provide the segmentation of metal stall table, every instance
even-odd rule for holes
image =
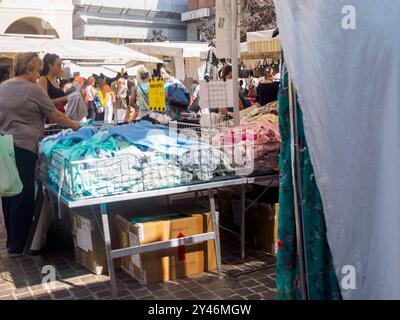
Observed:
[[[216,213],[214,194],[214,190],[220,188],[230,186],[239,186],[247,183],[247,179],[238,177],[211,182],[188,185],[156,190],[122,194],[110,196],[78,200],[74,200],[59,194],[58,190],[53,186],[42,180],[43,187],[56,197],[58,197],[60,202],[67,206],[69,209],[88,206],[100,205],[104,235],[106,253],[110,279],[111,289],[113,298],[117,298],[117,286],[113,260],[119,258],[132,255],[190,244],[210,240],[214,241],[218,274],[221,275],[222,270],[221,259],[221,253],[218,229],[219,224]],[[200,191],[208,191],[213,228],[212,232],[191,236],[132,247],[114,250],[111,247],[111,238],[107,208],[108,204],[115,202],[143,199],[149,199],[162,196],[168,196],[192,192],[198,192]]]

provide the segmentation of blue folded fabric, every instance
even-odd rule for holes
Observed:
[[[145,138],[150,130],[159,130],[167,135],[169,130],[166,126],[160,125],[154,125],[150,123],[152,122],[146,121],[142,121],[137,123],[121,126],[114,127],[109,129],[107,134],[103,136],[103,141],[107,140],[108,138],[112,136],[118,139],[133,143],[141,139]]]
[[[53,150],[59,149],[63,149],[71,147],[80,142],[85,141],[91,138],[95,134],[99,131],[99,128],[92,126],[81,127],[78,131],[62,134],[53,138],[55,139],[49,138],[42,141],[40,150],[42,151],[47,158],[51,157]]]
[[[61,137],[58,140],[59,143],[62,143],[67,140],[72,140],[76,142],[87,140],[93,136],[93,135],[99,131],[99,128],[92,126],[86,126],[82,127],[77,131]]]

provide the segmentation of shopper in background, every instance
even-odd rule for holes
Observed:
[[[198,80],[193,80],[193,84],[190,89],[191,97],[189,108],[190,111],[197,113],[200,111],[200,85]]]
[[[85,81],[86,80],[82,77],[78,75],[78,76],[75,77],[73,81],[73,83],[75,83],[79,84],[81,88],[83,88]]]
[[[131,78],[127,80],[127,104],[129,107],[130,103],[130,99],[132,95],[133,88],[135,87],[135,83],[134,79],[131,79]]]
[[[65,112],[64,108],[68,100],[68,99],[58,82],[58,78],[62,73],[62,61],[58,55],[54,54],[46,54],[43,59],[43,69],[40,76],[38,83],[41,88],[46,92],[58,111]]]
[[[227,80],[231,80],[233,78],[232,73],[232,65],[228,64],[223,68],[222,72],[220,72],[222,78]],[[245,108],[250,107],[250,104],[245,98],[241,92],[241,88],[239,83],[238,82],[239,90],[239,106],[240,110],[244,109]],[[225,109],[221,109],[221,112],[225,114],[227,113],[227,110]],[[230,110],[228,109],[233,110],[232,108],[227,109]]]
[[[102,93],[105,101],[104,110],[104,122],[107,123],[111,123],[113,122],[114,112],[114,104],[115,100],[114,93],[111,88],[107,83],[104,83],[103,87],[102,88]]]
[[[127,98],[127,89],[126,80],[122,77],[118,79],[117,84],[115,89],[116,111],[116,119],[118,123],[124,122],[127,110],[127,106],[128,106],[126,98]]]
[[[2,205],[7,235],[7,245],[9,257],[16,257],[22,255],[33,218],[35,192],[34,175],[39,142],[42,137],[46,118],[50,119],[62,126],[77,130],[80,126],[79,122],[68,119],[63,113],[56,109],[53,102],[43,90],[36,85],[43,67],[43,62],[36,53],[21,53],[16,56],[14,62],[15,78],[4,82],[0,86],[0,133],[4,135],[13,135],[16,164],[23,187],[22,192],[16,196],[2,199]]]
[[[126,121],[140,120],[144,120],[149,121],[153,123],[157,123],[157,121],[151,118],[150,115],[151,112],[149,106],[149,83],[150,73],[145,67],[141,67],[138,71],[137,78],[138,76],[138,82],[137,86],[133,87],[127,114]]]
[[[279,83],[280,82],[274,82],[274,74],[273,69],[266,69],[265,74],[265,80],[261,81],[258,86],[257,91],[257,102],[262,106],[264,106],[269,103],[272,102],[276,101],[278,99]]]
[[[106,81],[102,78],[101,77],[99,78],[95,78],[95,120],[98,121],[104,121],[104,113],[105,101],[102,92],[102,88],[105,83],[106,85]]]
[[[172,75],[172,72],[164,67],[160,69],[161,76],[165,81],[165,86],[164,86],[166,98],[166,115],[170,117],[173,120],[178,120],[181,113],[187,112],[190,104],[190,93],[182,83]]]
[[[95,84],[96,82],[94,77],[90,77],[89,76],[87,85],[85,89],[87,99],[89,104],[88,107],[88,119],[96,120],[96,111],[95,99],[96,93]]]
[[[82,93],[88,113],[89,115],[89,99],[87,95],[86,89],[88,85],[88,80],[86,79],[85,78],[82,86]]]
[[[246,88],[245,83],[243,79],[240,79],[239,82],[239,92],[242,96],[246,96],[247,91]]]

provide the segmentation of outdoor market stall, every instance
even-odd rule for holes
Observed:
[[[213,240],[215,246],[218,272],[221,272],[221,260],[218,233],[218,224],[215,213],[214,195],[213,190],[218,188],[246,183],[247,179],[238,177],[230,165],[224,152],[220,149],[192,139],[184,140],[176,132],[176,137],[170,135],[171,130],[164,126],[158,126],[147,123],[138,123],[123,126],[102,128],[91,126],[84,127],[76,133],[65,131],[56,136],[51,136],[41,141],[38,171],[38,175],[43,186],[58,199],[59,207],[62,203],[71,208],[100,205],[108,264],[113,294],[116,298],[116,285],[113,260],[120,257],[163,249],[176,247],[192,243]],[[212,232],[168,241],[116,250],[111,250],[107,204],[111,203],[145,198],[150,200],[156,197],[183,193],[203,191],[208,191],[213,225]],[[36,220],[40,219],[40,214]]]
[[[117,296],[113,259],[167,248],[178,247],[197,242],[214,241],[217,270],[221,273],[221,258],[214,198],[214,190],[225,187],[241,186],[241,251],[244,259],[245,229],[245,212],[254,205],[258,198],[246,207],[245,190],[243,186],[250,184],[263,184],[270,188],[276,180],[277,159],[280,148],[280,138],[277,126],[268,120],[257,118],[262,115],[259,111],[242,114],[243,121],[240,125],[240,113],[233,103],[236,126],[210,126],[199,125],[189,132],[178,126],[175,130],[169,126],[151,124],[144,121],[120,126],[111,124],[100,127],[88,125],[83,127],[76,133],[64,130],[57,135],[47,137],[41,142],[38,169],[39,182],[57,201],[59,209],[63,204],[70,209],[80,207],[100,207],[108,267],[113,295]],[[116,202],[141,199],[148,199],[151,203],[155,197],[202,191],[208,191],[213,226],[212,231],[197,235],[143,245],[133,245],[115,250],[111,249],[110,218],[107,205]],[[197,47],[174,48],[169,44],[147,44],[140,44],[142,52],[150,55],[149,48],[154,46],[155,54],[161,57],[166,53],[181,65],[183,60],[193,58],[200,60],[200,53],[208,44],[202,44]],[[149,86],[149,107],[162,112],[165,110],[164,80],[151,79]],[[133,61],[140,61],[144,63],[161,61],[144,54]],[[118,71],[110,64],[101,67],[112,72]],[[222,91],[219,95],[225,95],[225,101],[232,92]],[[41,210],[37,210],[36,223],[40,220]],[[104,50],[102,59],[110,61],[112,57],[107,57]],[[127,51],[121,59],[127,61],[129,55]],[[271,174],[253,177],[253,175],[266,172]],[[91,66],[86,66],[88,72],[94,72]],[[234,85],[233,102],[237,89]],[[31,247],[28,242],[26,250]]]

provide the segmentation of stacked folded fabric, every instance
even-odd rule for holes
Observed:
[[[149,122],[144,121],[133,124],[101,129],[89,126],[81,128],[77,133],[67,130],[55,136],[48,137],[41,142],[39,150],[40,155],[39,166],[45,166],[46,177],[53,183],[62,187],[64,193],[73,198],[96,197],[129,192],[136,192],[171,187],[186,184],[197,181],[207,181],[216,177],[234,173],[225,154],[206,143],[180,136],[177,132],[161,125],[154,125]]]
[[[279,170],[279,157],[281,142],[278,126],[272,122],[261,119],[248,122],[234,128],[221,130],[218,134],[215,134],[211,137],[212,145],[220,147],[229,159],[229,163],[233,166],[239,175],[240,168],[242,168],[243,175],[262,174],[275,172]]]

